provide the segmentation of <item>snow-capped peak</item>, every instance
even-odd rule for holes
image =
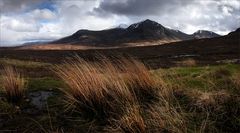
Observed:
[[[126,24],[120,24],[115,28],[120,28],[125,29],[129,26]]]
[[[138,27],[142,26],[147,27],[145,26],[150,27],[162,27],[162,25],[154,21],[147,19],[146,20],[136,23],[133,24],[129,26],[129,28],[134,29],[138,28]]]
[[[194,33],[192,34],[196,37],[194,38],[209,38],[221,36],[211,31],[205,30],[199,30]]]

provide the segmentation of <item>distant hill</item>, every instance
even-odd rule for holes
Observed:
[[[25,46],[30,45],[44,44],[51,42],[49,41],[30,41],[32,42],[27,42],[21,45]]]
[[[228,36],[237,36],[237,34],[240,40],[240,28],[239,28],[234,31],[229,33]]]
[[[210,38],[219,37],[220,35],[215,33],[211,31],[203,30],[199,30],[192,34],[194,36],[194,38],[199,39],[206,38]]]

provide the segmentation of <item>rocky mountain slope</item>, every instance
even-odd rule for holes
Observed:
[[[211,31],[203,30],[199,30],[191,35],[195,36],[194,37],[194,38],[199,39],[206,38],[210,38],[219,37],[220,35],[215,33]]]

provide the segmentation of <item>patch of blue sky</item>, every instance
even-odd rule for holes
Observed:
[[[35,9],[47,9],[53,12],[56,12],[57,10],[56,4],[51,0],[44,0],[40,3],[35,5],[28,5],[30,6],[26,8],[24,12],[29,12]]]
[[[56,12],[56,6],[54,2],[50,0],[46,0],[36,6],[36,8],[41,9],[49,9],[49,10],[54,12],[55,10]]]
[[[38,21],[40,24],[47,24],[48,23],[55,24],[59,22],[59,19],[45,20],[47,19],[42,19]]]

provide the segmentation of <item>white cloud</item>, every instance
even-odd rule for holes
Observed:
[[[39,30],[38,32],[21,32],[21,33],[15,30],[11,30],[6,27],[1,28],[0,33],[0,46],[3,45],[7,45],[9,46],[19,44],[17,45],[24,43],[24,42],[33,41],[50,40],[58,39],[59,38],[63,36],[62,33],[58,32],[58,25],[52,23],[48,23],[48,24],[43,25]]]
[[[43,40],[56,39],[62,37],[58,31],[59,31],[57,27],[60,26],[55,22],[57,19],[57,13],[48,9],[33,9],[35,10],[31,10],[28,12],[19,14],[9,15],[0,14],[1,15],[0,22],[0,29],[1,27],[0,33],[1,31],[0,38],[0,45],[9,45],[20,44],[27,41],[32,40]]]
[[[23,18],[19,17],[15,17],[1,16],[0,25],[1,23],[1,28],[4,28],[6,30],[10,30],[18,32],[37,32],[39,31],[40,25],[37,24],[32,22],[32,23],[29,21],[27,21]]]
[[[219,0],[221,1],[217,1],[219,5],[223,5],[232,7],[236,9],[240,9],[240,4],[239,0]]]
[[[30,16],[28,17],[32,17],[33,19],[40,20],[51,20],[56,19],[57,15],[53,12],[48,9],[36,9],[32,11],[26,14]]]

